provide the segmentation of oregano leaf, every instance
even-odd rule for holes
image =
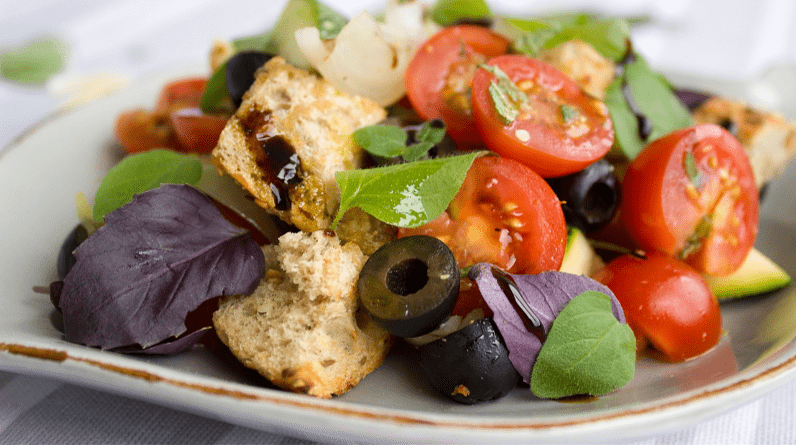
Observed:
[[[223,62],[210,77],[208,80],[202,95],[200,103],[200,109],[205,113],[210,113],[214,111],[219,104],[228,95],[226,80],[226,62]]]
[[[399,156],[404,153],[406,146],[407,135],[406,131],[399,127],[390,125],[371,125],[356,130],[353,134],[354,141],[364,150],[373,155],[389,158]]]
[[[531,378],[531,391],[539,398],[557,398],[585,394],[600,396],[615,390],[631,381],[635,372],[635,337],[629,326],[618,321],[612,313],[611,299],[607,295],[594,291],[587,291],[572,299],[557,316],[533,367]]]
[[[106,215],[132,200],[134,195],[157,187],[164,183],[187,184],[196,185],[202,177],[202,167],[201,162],[195,155],[187,155],[164,149],[157,149],[146,152],[128,156],[110,170],[103,179],[96,193],[93,211],[93,217],[96,222],[101,222]]]
[[[395,165],[386,167],[336,172],[335,177],[341,191],[341,202],[333,226],[334,227],[345,212],[351,208],[358,207],[381,221],[400,227],[416,227],[431,221],[445,211],[463,182],[468,170],[475,158],[483,154],[481,151],[467,154]]]

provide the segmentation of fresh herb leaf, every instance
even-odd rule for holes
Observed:
[[[64,69],[67,50],[66,45],[58,39],[52,38],[38,40],[18,49],[10,49],[0,52],[0,76],[12,81],[27,84],[44,84],[50,77]]]
[[[424,122],[420,129],[416,132],[415,139],[419,142],[426,142],[435,145],[441,142],[445,135],[446,131],[444,123],[440,120],[433,120],[431,121]]]
[[[400,156],[404,154],[406,147],[407,135],[406,131],[399,127],[390,125],[371,125],[356,130],[353,134],[354,141],[367,152],[373,155],[388,158]]]
[[[687,109],[677,98],[666,80],[650,68],[644,59],[636,55],[635,60],[625,66],[623,74],[615,78],[607,89],[605,103],[608,108],[615,131],[615,141],[627,159],[632,161],[638,155],[647,143],[678,129],[685,128],[693,125],[693,120]],[[648,138],[642,139],[639,129],[639,119],[631,109],[623,89],[625,83],[639,111],[653,124]]]
[[[539,398],[557,398],[585,394],[598,396],[612,392],[632,380],[635,372],[635,337],[629,326],[618,321],[613,315],[611,297],[599,292],[587,291],[572,299],[560,313],[553,323],[547,338],[539,353],[531,375],[531,391]]]
[[[531,275],[508,274],[487,263],[477,263],[470,269],[469,277],[476,282],[483,298],[494,314],[493,319],[503,338],[509,351],[509,358],[525,382],[529,382],[538,355],[542,347],[541,337],[549,333],[555,319],[573,298],[587,291],[595,291],[610,296],[610,312],[618,322],[625,322],[624,312],[610,289],[598,282],[585,276],[555,271]],[[525,305],[541,325],[532,333],[515,307]],[[508,285],[512,293],[524,300],[524,304],[513,304],[504,290]]]
[[[343,27],[347,24],[348,20],[343,16],[322,3],[315,1],[318,17],[316,26],[319,30],[320,38],[323,40],[335,39]]]
[[[76,263],[65,278],[58,304],[63,314],[65,338],[69,341],[107,349],[139,345],[144,349],[184,333],[186,316],[206,300],[223,295],[248,294],[254,291],[264,273],[264,257],[261,249],[248,232],[229,223],[206,195],[191,186],[167,184],[155,189],[136,195],[133,201],[108,214],[103,225],[75,250]]]
[[[566,122],[569,122],[577,118],[579,113],[574,107],[564,104],[560,107],[562,119]]]
[[[447,26],[461,20],[472,19],[478,19],[492,17],[492,13],[485,0],[437,0],[429,9],[431,19],[440,25]]]
[[[228,94],[226,82],[226,61],[214,72],[208,80],[202,95],[200,105],[202,112],[207,113],[212,113]]]
[[[348,209],[357,207],[386,223],[401,227],[416,227],[431,221],[445,211],[463,182],[467,172],[475,158],[484,153],[478,152],[467,154],[377,168],[336,172],[335,177],[341,191],[341,203],[333,225],[333,228]]]
[[[512,45],[515,51],[535,58],[541,51],[553,48],[562,43],[574,40],[579,40],[589,44],[604,57],[616,61],[620,60],[626,52],[626,42],[629,37],[629,27],[626,21],[621,19],[599,19],[595,17],[583,14],[577,14],[536,20],[507,19],[507,23],[524,32]]]
[[[267,52],[272,46],[273,34],[270,30],[265,33],[243,37],[233,40],[232,44],[236,52],[253,51]]]
[[[698,168],[693,152],[689,150],[685,152],[683,162],[683,166],[687,176],[690,182],[694,187],[698,189],[702,184],[702,176],[700,171]]]
[[[685,260],[690,255],[700,249],[705,239],[709,237],[713,227],[713,218],[709,215],[703,215],[695,228],[693,233],[691,233],[685,241],[684,246],[678,254],[678,259]]]
[[[490,84],[488,88],[489,95],[494,107],[504,124],[508,125],[514,121],[518,116],[522,107],[526,105],[529,101],[527,94],[518,87],[499,67],[486,64],[478,66],[484,69],[491,73],[496,78]]]
[[[164,183],[190,184],[195,185],[202,177],[202,167],[201,162],[196,156],[177,153],[169,150],[152,150],[146,152],[130,156],[124,159],[110,170],[103,179],[96,193],[93,212],[93,217],[96,222],[101,222],[106,215],[132,200],[134,195],[158,187]]]

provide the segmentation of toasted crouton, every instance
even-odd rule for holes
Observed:
[[[759,111],[752,108],[742,102],[720,97],[712,97],[694,110],[693,116],[696,123],[712,123],[728,127],[734,127],[733,131],[747,153],[759,188],[780,174],[787,164],[796,154],[796,126],[776,113]]]
[[[328,228],[339,205],[339,191],[333,175],[338,171],[360,168],[364,152],[353,142],[352,133],[361,127],[378,123],[386,117],[386,110],[368,99],[342,93],[326,81],[306,71],[291,66],[279,57],[274,57],[258,70],[254,83],[244,96],[242,104],[226,125],[212,154],[214,162],[250,191],[259,205],[289,223],[307,232]]]
[[[381,364],[390,347],[390,335],[371,320],[365,311],[359,308],[356,286],[359,272],[366,260],[356,243],[341,245],[339,239],[328,230],[311,233],[288,233],[279,238],[279,245],[264,246],[267,273],[257,289],[251,296],[230,296],[222,299],[213,319],[218,336],[244,365],[254,369],[281,388],[323,398],[345,393]]]
[[[606,91],[614,77],[615,65],[613,61],[602,56],[591,45],[579,40],[572,40],[560,44],[551,49],[543,51],[539,54],[538,58],[560,70],[574,81],[586,92],[597,99],[604,100]]]

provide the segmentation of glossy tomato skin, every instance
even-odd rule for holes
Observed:
[[[629,255],[623,255],[610,262],[595,274],[593,278],[609,287],[620,301],[628,323],[637,338],[637,345],[649,344],[662,354],[664,360],[678,362],[701,355],[715,346],[718,342],[722,332],[720,308],[717,300],[710,290],[702,275],[685,263],[660,253],[652,252],[644,259]]]
[[[609,151],[614,139],[614,131],[607,108],[604,103],[582,91],[577,84],[555,68],[541,61],[520,55],[503,55],[489,60],[488,64],[500,68],[528,98],[528,103],[519,106],[519,115],[511,123],[506,123],[497,111],[490,86],[495,80],[495,76],[485,69],[478,69],[474,75],[472,102],[473,115],[482,138],[490,150],[528,165],[543,177],[557,177],[577,172],[601,158]]]
[[[624,178],[621,211],[624,224],[634,242],[643,250],[656,250],[683,260],[701,272],[713,275],[727,275],[738,268],[752,248],[758,229],[759,202],[757,189],[752,170],[743,148],[736,138],[719,125],[703,124],[674,132],[649,144],[630,165]]]
[[[471,148],[481,144],[481,139],[475,127],[470,103],[472,76],[477,64],[485,62],[490,58],[505,53],[510,43],[507,39],[483,27],[472,25],[459,25],[446,28],[434,35],[421,46],[408,66],[406,80],[407,95],[414,109],[424,120],[441,119],[445,122],[448,133],[461,148]]]
[[[191,77],[170,82],[162,88],[154,108],[150,110],[139,109],[123,112],[116,118],[115,133],[123,149],[129,153],[136,153],[157,148],[166,148],[178,151],[198,153],[209,153],[215,146],[219,136],[228,118],[226,115],[210,115],[202,113],[198,108],[207,82],[204,78]]]
[[[446,243],[454,253],[461,268],[480,262],[488,262],[512,273],[530,274],[559,269],[566,248],[567,229],[560,202],[548,184],[530,168],[516,161],[496,156],[485,156],[475,160],[467,175],[463,184],[446,212],[428,224],[412,229],[399,229],[399,236],[422,234],[434,236]]]

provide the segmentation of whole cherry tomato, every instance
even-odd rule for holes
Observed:
[[[681,361],[695,357],[709,350],[717,344],[722,330],[719,304],[701,274],[686,264],[664,254],[653,252],[642,258],[629,255],[620,256],[603,267],[593,277],[613,291],[622,306],[628,323],[636,336],[638,348],[642,350],[646,344],[662,354],[664,359],[670,361]]]
[[[489,149],[507,157],[515,159],[527,165],[544,177],[555,177],[577,172],[601,158],[609,151],[614,139],[614,130],[605,104],[582,91],[578,85],[564,74],[553,67],[541,61],[520,55],[502,55],[489,60],[488,64],[492,69],[481,68],[476,71],[473,80],[472,110],[474,118],[481,136]]]
[[[421,46],[408,66],[406,80],[407,95],[417,113],[425,120],[441,119],[445,122],[448,133],[461,148],[469,148],[482,142],[474,124],[471,108],[471,99],[472,77],[478,64],[486,62],[490,57],[506,53],[510,42],[505,38],[483,27],[472,25],[460,25],[446,28],[433,36]]]
[[[704,124],[674,132],[649,144],[629,166],[623,182],[623,198],[620,211],[629,235],[638,246],[645,250],[656,250],[683,260],[698,270],[713,275],[726,275],[739,268],[754,244],[758,228],[759,200],[752,169],[743,148],[736,138],[718,125]]]
[[[412,229],[399,229],[399,236],[424,234],[436,237],[446,243],[454,253],[461,268],[479,262],[489,262],[509,272],[529,274],[558,269],[562,262],[567,240],[567,229],[560,202],[548,184],[537,174],[525,165],[511,159],[494,156],[485,156],[475,160],[457,194],[445,212],[428,224]]]

